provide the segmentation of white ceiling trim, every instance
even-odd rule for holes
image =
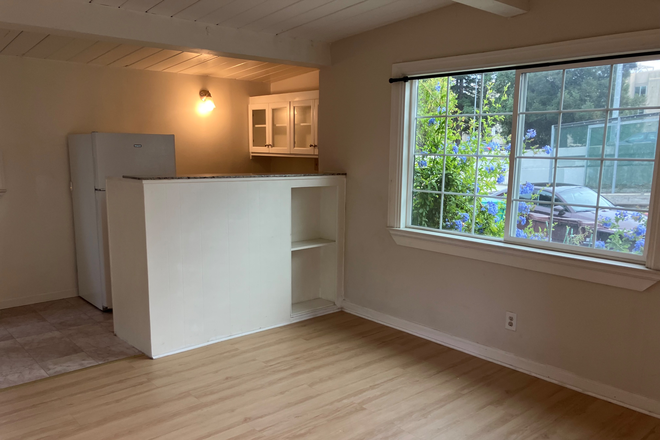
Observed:
[[[230,79],[264,82],[268,83],[301,75],[314,70],[314,68],[234,58],[220,57],[215,55],[118,43],[105,41],[86,40],[25,31],[15,31],[0,28],[0,55],[57,60],[100,66],[119,67],[131,69],[199,75]]]
[[[330,65],[330,44],[214,25],[207,25],[187,20],[177,20],[149,13],[134,13],[115,7],[103,7],[80,0],[0,0],[0,26],[7,29],[28,30],[37,33],[110,41],[128,44],[154,46],[166,49],[184,51],[194,49],[201,52],[208,52],[221,56],[237,57],[270,62],[287,62],[314,67]],[[154,2],[129,0],[134,7],[145,7]],[[123,4],[127,1],[100,0],[109,5]]]

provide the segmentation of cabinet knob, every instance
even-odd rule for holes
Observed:
[[[314,144],[310,144],[309,146],[310,148],[314,148],[315,145]]]

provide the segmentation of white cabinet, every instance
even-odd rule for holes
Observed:
[[[249,123],[250,127],[249,140],[250,156],[277,156],[316,157],[318,153],[318,136],[317,132],[318,120],[318,91],[311,91],[274,95],[259,96],[250,98],[249,113]]]

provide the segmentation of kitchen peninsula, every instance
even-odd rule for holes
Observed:
[[[243,174],[143,177],[135,176],[107,179],[109,250],[115,334],[154,359],[225,339],[286,324],[339,310],[343,292],[343,262],[345,175],[340,173],[315,174]]]

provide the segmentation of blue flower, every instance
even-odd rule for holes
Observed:
[[[531,129],[527,130],[525,137],[527,139],[532,139],[536,137],[537,133],[535,129]]]
[[[527,235],[524,231],[520,229],[516,229],[516,237],[519,238],[527,238]]]
[[[446,111],[446,107],[438,107],[437,111],[439,112],[437,113],[444,113]]]
[[[504,148],[507,152],[510,152],[511,148],[511,144],[507,144]]]
[[[504,184],[505,180],[505,179],[504,175],[499,175],[497,179],[497,184]]]
[[[549,155],[553,154],[552,153],[552,148],[548,145],[547,145],[542,148],[545,153]]]
[[[428,165],[427,161],[422,159],[418,163],[419,167],[423,168],[427,166]]]
[[[463,224],[460,220],[456,220],[452,223],[454,227],[454,228],[460,232],[462,232]]]
[[[646,228],[644,225],[640,224],[635,228],[634,233],[637,237],[642,237],[644,236],[646,232]]]
[[[439,92],[441,91],[441,87],[440,85],[436,85],[435,88],[435,90]]]
[[[527,203],[523,202],[519,202],[518,207],[518,212],[521,214],[525,215],[529,214],[530,210],[530,207]]]
[[[598,249],[605,249],[606,245],[604,241],[596,241],[595,244],[595,248]]]
[[[454,154],[458,154],[459,149],[458,146],[454,145],[456,146],[453,146],[452,150]]]
[[[616,220],[623,221],[627,219],[631,216],[630,215],[628,211],[622,210],[617,210],[615,214],[615,216]]]
[[[527,218],[524,216],[520,216],[518,219],[518,224],[522,225],[522,226],[526,225],[527,221]]]
[[[459,214],[463,222],[467,222],[466,223],[470,221],[470,215],[467,213],[463,213]]]
[[[642,252],[645,244],[645,239],[643,238],[641,239],[639,239],[635,244],[633,248],[633,252]]]
[[[499,207],[497,202],[491,201],[487,201],[489,202],[486,202],[487,209],[489,214],[493,215],[497,215],[499,212]]]
[[[428,121],[428,123],[430,126],[435,124],[436,120],[435,118],[430,118]]]
[[[463,164],[464,163],[468,160],[467,159],[465,156],[460,156],[459,158]]]
[[[641,213],[635,213],[631,215],[631,217],[632,219],[638,222],[641,222],[643,218],[643,214]]]
[[[543,234],[539,233],[533,233],[529,238],[533,240],[544,241],[545,241],[546,237]]]
[[[599,217],[599,224],[603,227],[608,229],[612,227],[613,224],[611,219],[605,217],[601,217],[600,219]]]
[[[523,195],[532,194],[534,190],[534,186],[532,183],[528,182],[525,182],[527,183],[521,185],[520,188],[520,195]]]

